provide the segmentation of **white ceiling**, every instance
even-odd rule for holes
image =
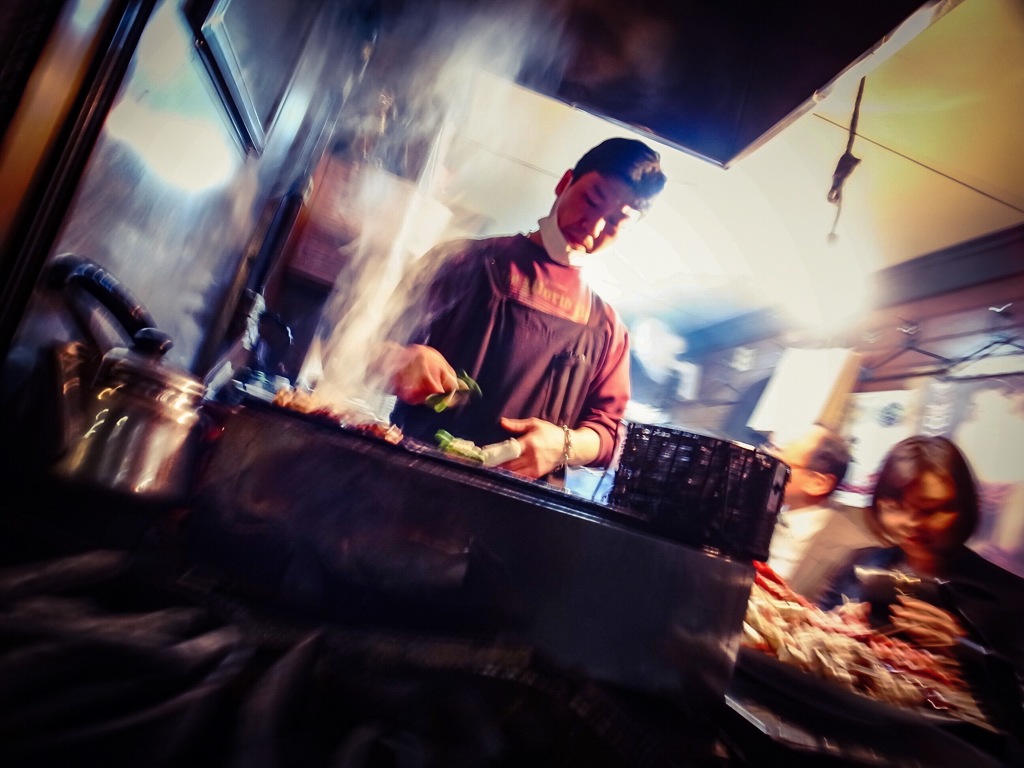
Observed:
[[[1024,3],[1019,0],[961,0],[882,63],[868,58],[840,76],[819,103],[726,169],[657,142],[670,182],[649,216],[591,270],[594,282],[625,314],[667,316],[679,334],[767,306],[792,306],[795,318],[811,324],[833,321],[857,296],[863,275],[1024,222]],[[443,173],[434,176],[434,191],[474,233],[528,231],[552,203],[554,183],[584,150],[610,135],[630,135],[630,130],[485,74],[479,80],[469,118],[454,129]],[[862,160],[844,184],[841,211],[826,199],[836,162],[846,149],[859,79],[867,72],[853,154]],[[834,224],[836,240],[827,242]]]

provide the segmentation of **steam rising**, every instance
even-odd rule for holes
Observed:
[[[561,23],[552,10],[533,3],[461,3],[449,0],[441,2],[415,2],[381,25],[365,75],[340,116],[337,144],[344,146],[344,160],[357,166],[351,198],[359,221],[359,235],[345,249],[348,263],[340,274],[321,321],[322,376],[316,386],[319,401],[347,404],[361,400],[380,416],[382,382],[371,380],[367,368],[378,346],[412,297],[398,297],[395,290],[408,266],[436,243],[451,237],[482,234],[459,229],[445,200],[445,180],[461,173],[474,173],[480,149],[460,139],[459,128],[468,118],[482,72],[512,81],[530,79],[530,72],[557,73],[567,51],[559,51]],[[317,371],[316,343],[303,369]],[[491,113],[484,118],[507,123],[515,115]]]

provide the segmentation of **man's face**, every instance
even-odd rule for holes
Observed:
[[[827,479],[831,477],[810,468],[809,463],[824,433],[820,427],[814,426],[811,430],[780,448],[771,452],[791,467],[791,475],[785,491],[785,502],[792,509],[818,503],[821,497],[828,494],[832,489],[833,480]]]
[[[611,244],[622,230],[639,217],[639,212],[631,206],[635,195],[624,181],[592,171],[575,180],[568,171],[555,190],[559,195],[557,214],[558,225],[570,247],[589,253],[593,253]]]

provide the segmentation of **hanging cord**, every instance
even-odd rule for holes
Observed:
[[[861,160],[852,154],[853,144],[856,136],[860,107],[866,78],[862,77],[860,81],[850,125],[846,150],[839,160],[833,175],[832,184],[827,196],[828,201],[834,203],[837,207],[832,227],[827,238],[829,243],[834,243],[838,238],[836,230],[842,206],[842,187],[846,180]]]

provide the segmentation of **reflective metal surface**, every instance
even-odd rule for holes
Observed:
[[[126,349],[114,349],[105,356],[95,383],[89,390],[83,414],[77,419],[78,433],[73,433],[65,455],[55,466],[55,473],[67,481],[153,503],[173,504],[186,502],[192,490],[202,443],[203,418],[200,409],[204,388],[199,381],[179,371],[161,366],[145,355]],[[81,389],[82,383],[66,382],[70,390]]]
[[[701,718],[718,714],[734,662],[753,570],[748,562],[719,557],[647,533],[624,515],[551,486],[430,454],[413,452],[371,437],[305,421],[287,411],[246,406],[230,417],[200,480],[191,546],[198,561],[229,573],[234,583],[326,619],[360,625],[528,644],[563,668],[578,670],[598,680],[674,697]]]
[[[229,292],[236,275],[250,268],[241,256],[254,234],[259,212],[276,197],[303,179],[318,137],[340,109],[337,87],[357,66],[361,32],[347,16],[347,4],[324,4],[309,36],[301,39],[302,57],[287,71],[291,81],[260,157],[245,156],[197,51],[180,2],[160,0],[143,32],[123,84],[108,115],[97,126],[97,135],[78,183],[71,186],[63,176],[46,179],[68,199],[46,228],[49,255],[67,251],[78,253],[117,275],[146,305],[159,325],[177,341],[168,358],[177,366],[205,375],[203,348],[217,328],[217,317],[233,308],[222,305],[238,299]],[[43,267],[42,255],[12,253],[38,275]],[[23,317],[12,347],[36,343],[25,331],[31,320]],[[34,296],[26,316],[45,311]],[[273,49],[262,50],[273,66]],[[25,278],[31,291],[32,273]]]

